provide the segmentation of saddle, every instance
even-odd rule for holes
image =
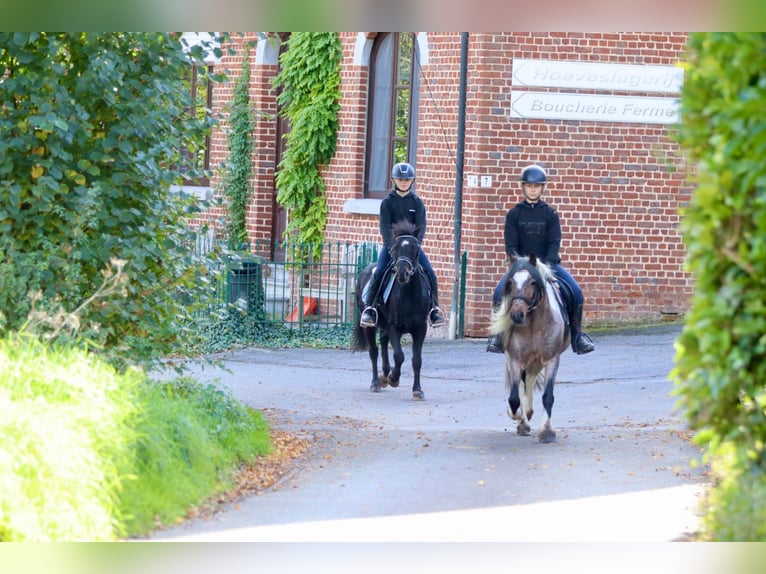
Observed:
[[[391,261],[384,273],[379,284],[377,293],[375,295],[373,301],[379,301],[383,303],[387,302],[393,287],[394,281],[396,280],[395,267],[395,262]],[[372,279],[372,273],[362,288],[362,299],[366,301]],[[417,264],[417,273],[423,278],[428,280],[421,265]]]
[[[574,296],[569,287],[565,282],[554,279],[552,283],[554,287],[554,292],[558,301],[561,314],[564,321],[565,327],[569,327],[569,317],[573,309],[574,301]]]

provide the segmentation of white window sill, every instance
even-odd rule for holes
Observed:
[[[353,199],[345,202],[343,206],[343,211],[347,213],[365,214],[378,216],[380,212],[381,199]]]

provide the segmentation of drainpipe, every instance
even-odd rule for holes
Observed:
[[[465,122],[466,95],[467,89],[467,70],[468,32],[461,32],[460,76],[458,114],[457,145],[454,220],[454,279],[448,338],[455,339],[458,319],[458,305],[460,282],[461,260],[462,210],[462,197],[464,174]]]

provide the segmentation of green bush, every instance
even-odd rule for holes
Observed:
[[[114,260],[123,261],[126,278],[121,297],[105,299],[82,310],[76,335],[94,343],[90,348],[119,363],[157,361],[174,350],[178,340],[188,336],[179,320],[192,310],[179,303],[178,293],[193,293],[192,300],[203,300],[206,291],[197,278],[199,270],[184,242],[190,237],[189,214],[198,208],[196,199],[170,191],[171,186],[204,174],[189,158],[197,157],[214,120],[207,114],[190,114],[189,109],[204,109],[203,101],[193,101],[189,84],[190,62],[177,35],[165,33],[76,33],[0,32],[0,196],[0,336],[23,328],[33,303],[29,293],[40,293],[37,308],[52,315],[76,309],[101,282],[104,269]],[[194,58],[203,59],[202,47],[195,48]]]
[[[682,333],[677,342],[675,380],[679,402],[716,472],[719,481],[711,496],[706,539],[766,540],[766,385],[766,168],[766,33],[694,33],[690,35],[688,60],[683,90],[679,141],[696,169],[696,187],[689,206],[683,210],[682,230],[688,251],[687,267],[696,277],[695,291]]]
[[[268,427],[260,414],[246,407],[221,389],[186,378],[160,382],[149,382],[141,371],[131,369],[119,374],[112,366],[82,350],[60,345],[45,345],[28,336],[14,336],[0,340],[0,536],[0,541],[99,541],[144,534],[159,525],[171,523],[196,504],[226,488],[241,463],[270,451]]]

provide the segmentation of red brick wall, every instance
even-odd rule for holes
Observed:
[[[216,72],[225,72],[228,76],[227,82],[214,85],[213,111],[220,119],[219,125],[213,132],[211,139],[211,168],[216,169],[226,162],[228,154],[226,131],[228,127],[228,105],[245,59],[249,57],[251,69],[249,96],[252,108],[256,116],[256,124],[253,136],[253,159],[251,204],[248,209],[247,220],[248,235],[253,242],[270,241],[271,234],[274,188],[274,168],[276,148],[276,96],[271,83],[278,70],[276,64],[257,64],[255,42],[259,37],[254,33],[232,34],[231,44],[223,48],[223,58],[216,66]],[[220,171],[215,171],[211,182],[215,196],[213,205],[197,219],[197,223],[207,223],[219,228],[225,225],[226,209],[222,194],[223,177]]]
[[[560,212],[564,236],[561,252],[564,265],[579,280],[586,297],[585,324],[617,324],[655,321],[686,310],[693,280],[683,271],[684,249],[678,230],[678,208],[688,202],[690,193],[679,151],[668,135],[671,128],[650,124],[516,119],[509,117],[513,59],[518,58],[635,64],[673,65],[683,58],[686,33],[470,33],[469,43],[464,175],[490,175],[492,187],[463,188],[461,251],[468,251],[465,333],[469,336],[484,336],[487,327],[492,289],[503,271],[504,251],[502,231],[505,212],[521,198],[518,175],[522,167],[533,162],[544,164],[550,177],[544,198]],[[456,280],[454,231],[460,58],[460,33],[427,33],[428,57],[422,68],[419,118],[416,190],[428,209],[429,226],[424,246],[440,279],[442,307],[449,309]],[[355,241],[378,240],[377,216],[344,212],[345,201],[362,198],[365,151],[368,65],[355,63],[357,33],[340,33],[344,57],[342,76],[343,97],[336,157],[324,170],[328,201],[327,240]],[[250,224],[251,237],[269,237],[274,168],[274,123],[259,118],[254,166],[255,192]],[[256,110],[274,114],[275,100],[269,85],[277,66],[253,66],[252,94]],[[214,159],[225,159],[225,139],[214,138]],[[236,68],[237,58],[227,57],[221,67]],[[216,96],[226,98],[224,89]]]

